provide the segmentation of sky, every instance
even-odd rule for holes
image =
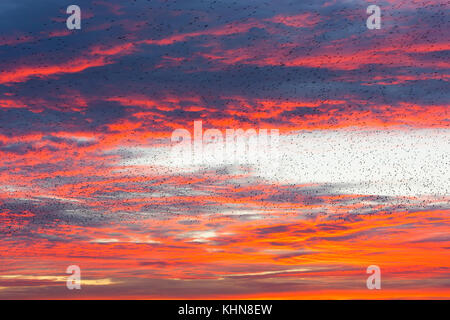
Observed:
[[[0,9],[0,299],[450,299],[450,82],[450,8],[448,1],[276,0],[204,1],[148,0],[119,1],[1,0]],[[208,128],[225,135],[227,129],[279,130],[275,149],[258,148],[259,159],[253,162],[240,158],[217,161],[213,147],[221,141],[203,141],[203,160],[195,164],[173,156],[173,131],[184,128],[194,137],[194,122],[202,121],[203,135]],[[66,8],[74,3],[81,8],[81,30],[68,30]],[[366,8],[373,3],[381,8],[381,29],[368,30]],[[366,269],[373,264],[381,269],[381,290],[368,290]],[[67,290],[68,265],[81,268],[81,290]]]

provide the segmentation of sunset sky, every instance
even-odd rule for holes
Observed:
[[[415,1],[376,0],[235,0],[145,0],[123,1],[0,0],[0,299],[357,299],[450,298],[450,3],[446,0]],[[256,163],[236,162],[188,164],[171,157],[171,132],[181,128],[193,133],[194,121],[202,121],[203,129],[279,129],[278,160],[266,158]],[[75,3],[82,11],[81,31],[66,29],[66,8]],[[66,289],[66,268],[72,264],[81,267],[81,290]],[[382,9],[381,30],[368,30],[366,8],[373,3]],[[382,290],[368,290],[366,268],[372,264],[381,267]]]

